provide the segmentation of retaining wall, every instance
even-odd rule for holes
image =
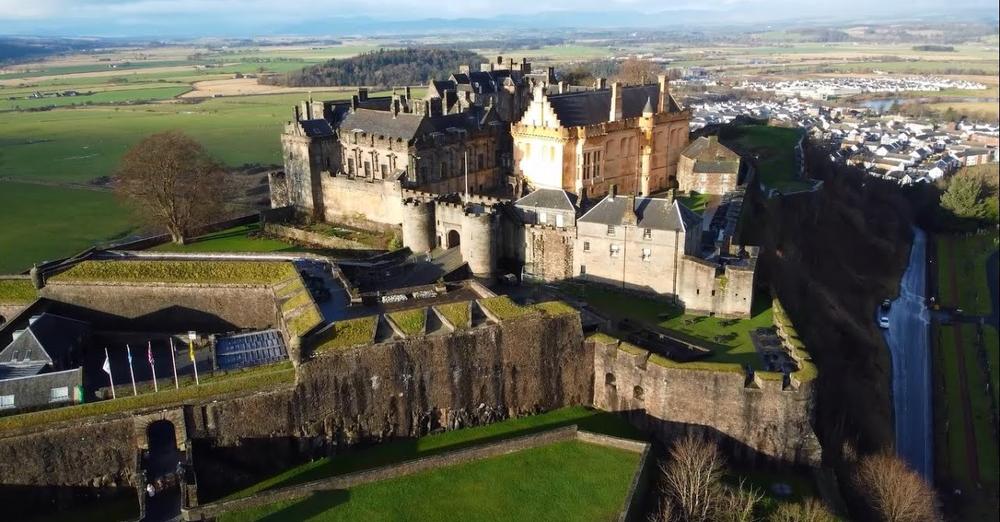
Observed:
[[[338,249],[367,250],[371,250],[371,247],[362,243],[344,238],[340,238],[326,234],[313,232],[301,229],[273,223],[264,223],[264,231],[269,234],[327,248]]]

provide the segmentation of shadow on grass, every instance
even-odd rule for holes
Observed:
[[[294,502],[290,505],[270,514],[256,519],[260,522],[280,522],[306,520],[324,513],[340,505],[347,503],[350,498],[350,492],[346,490],[333,490],[329,491],[316,492],[303,499]]]
[[[351,450],[340,455],[325,458],[299,466],[249,488],[234,493],[226,498],[240,498],[259,492],[374,468],[470,447],[576,424],[580,430],[625,438],[642,439],[642,433],[629,424],[626,419],[616,414],[582,408],[569,408],[548,413],[504,421],[499,423],[461,430],[450,431],[418,439],[410,438],[383,443],[364,449]]]

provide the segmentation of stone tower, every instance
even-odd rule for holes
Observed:
[[[475,276],[480,277],[493,277],[496,267],[497,250],[495,243],[495,237],[497,230],[496,216],[490,209],[486,208],[473,206],[466,209],[462,221],[461,240],[460,247],[462,256]]]
[[[433,201],[422,201],[418,199],[408,199],[403,202],[402,211],[402,235],[403,245],[415,253],[423,253],[430,252],[435,247],[435,205]]]

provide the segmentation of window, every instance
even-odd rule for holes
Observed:
[[[650,261],[651,257],[651,249],[649,248],[643,248],[642,251],[641,257],[642,261]]]
[[[355,167],[354,158],[348,158],[347,167],[348,174],[353,175],[355,174]]]
[[[620,245],[615,244],[611,244],[609,250],[610,256],[613,257],[619,257],[620,253]]]
[[[14,398],[16,397],[13,394],[9,395],[0,395],[0,409],[11,409],[15,407],[15,403]]]
[[[589,252],[590,250],[590,245],[589,241],[584,241],[583,246],[583,251],[585,252]]]
[[[58,387],[56,388],[50,388],[50,397],[49,402],[61,402],[69,400],[69,387]]]
[[[646,240],[651,240],[651,229],[647,228],[645,228],[643,232],[643,239]]]
[[[613,225],[608,225],[607,228],[607,234],[610,235],[614,235],[615,233],[615,226]]]
[[[564,226],[564,222],[563,215],[561,214],[556,214],[555,217],[555,221],[556,227],[560,227],[560,228]]]
[[[601,174],[601,159],[602,151],[593,151],[593,178],[599,178]]]
[[[372,169],[371,162],[367,161],[365,161],[363,165],[364,165],[364,176],[367,178],[371,177]]]
[[[384,164],[382,164],[381,166],[380,164],[380,169],[381,179],[386,179],[388,176],[388,165]]]
[[[585,276],[587,274],[586,269],[586,265],[581,265],[580,268],[580,275],[584,275]]]
[[[644,391],[642,387],[640,386],[635,386],[633,390],[633,398],[638,401],[640,401],[644,400]]]
[[[546,224],[547,220],[547,216],[546,212],[540,212],[538,215],[538,223],[543,225]]]

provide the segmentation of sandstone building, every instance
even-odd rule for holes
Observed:
[[[592,90],[569,89],[560,84],[558,89],[535,86],[532,100],[524,114],[511,128],[514,150],[515,174],[517,182],[531,188],[553,188],[566,190],[582,197],[601,197],[613,183],[624,193],[648,195],[671,187],[675,181],[678,156],[688,141],[689,111],[683,110],[670,95],[667,76],[660,76],[657,84],[630,86],[613,83],[609,87],[600,79]]]
[[[700,137],[685,148],[681,153],[677,168],[677,174],[678,190],[685,193],[690,192],[721,196],[736,189],[739,179],[741,164],[740,156],[720,143],[717,136]]]

